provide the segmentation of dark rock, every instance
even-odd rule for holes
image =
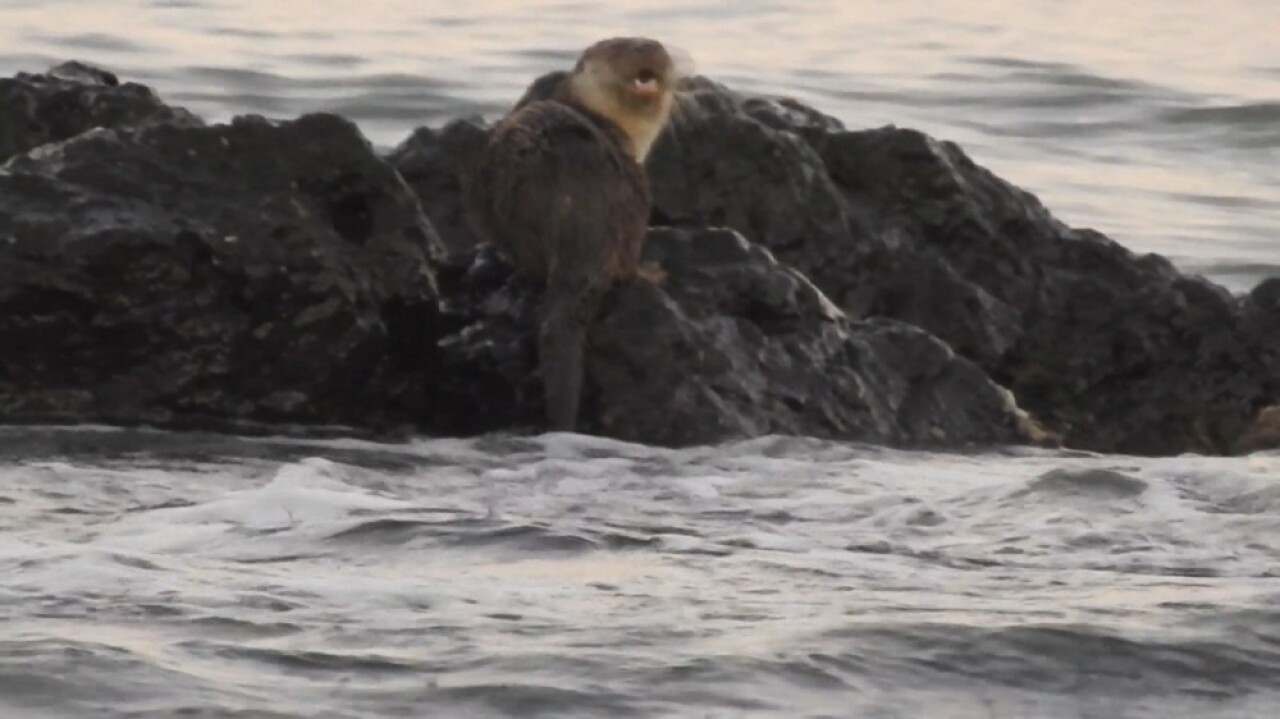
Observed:
[[[818,149],[831,133],[843,131],[845,127],[840,121],[791,98],[748,96],[741,99],[741,110],[753,119],[770,128],[797,134]],[[718,88],[713,84],[705,81],[697,83],[718,92],[729,92],[724,88]]]
[[[1266,399],[1262,366],[1244,327],[1240,306],[1226,291],[1202,279],[1181,275],[1165,258],[1135,254],[1095,231],[1070,229],[1053,218],[1037,199],[973,163],[958,147],[910,130],[887,129],[831,135],[822,150],[831,175],[851,203],[873,219],[878,244],[865,255],[857,285],[861,312],[903,318],[939,335],[1014,391],[1022,406],[1063,435],[1069,447],[1147,454],[1227,451]]]
[[[1269,397],[1280,399],[1280,276],[1265,280],[1252,290],[1244,300],[1243,306],[1245,331],[1256,343],[1258,357],[1267,369],[1267,385]]]
[[[106,70],[77,61],[68,61],[52,67],[45,76],[83,85],[99,85],[109,87],[116,87],[120,85],[118,76]]]
[[[1254,422],[1240,439],[1236,448],[1238,452],[1250,452],[1268,449],[1280,449],[1280,277],[1274,277],[1263,281],[1247,295],[1243,302],[1244,326],[1247,335],[1254,343],[1256,355],[1265,368],[1264,384],[1268,400],[1277,403],[1260,410]]]
[[[712,82],[697,80],[682,105],[679,117],[655,149],[648,166],[655,189],[655,218],[677,224],[730,226],[770,248],[779,258],[804,272],[841,307],[855,317],[886,316],[917,324],[947,340],[958,351],[993,371],[1021,334],[1020,296],[1010,303],[983,286],[985,262],[1011,262],[1028,271],[1036,262],[1015,251],[1004,257],[988,257],[953,233],[971,223],[980,232],[995,232],[1004,223],[1031,214],[1031,221],[1054,222],[1030,195],[979,196],[929,158],[941,144],[920,133],[892,129],[845,133],[839,123],[797,102],[744,97]],[[954,241],[956,258],[932,250],[928,245],[933,238]],[[964,217],[944,200],[968,212]],[[1014,217],[990,216],[1007,211]]]
[[[978,166],[955,145],[895,127],[849,133],[834,120],[795,101],[745,97],[704,79],[692,79],[671,127],[655,147],[648,165],[654,189],[656,224],[732,227],[803,273],[852,318],[887,317],[916,325],[935,335],[1016,393],[1021,404],[1074,447],[1145,454],[1228,451],[1262,406],[1280,400],[1274,354],[1275,342],[1262,339],[1271,322],[1255,308],[1247,318],[1239,303],[1211,283],[1181,274],[1162,257],[1134,254],[1097,232],[1069,228],[1053,218],[1037,199]],[[553,74],[536,81],[524,99],[539,98],[558,76]]]
[[[773,251],[779,258],[805,273],[839,304],[859,245],[868,240],[847,211],[838,188],[832,183],[817,152],[799,133],[816,131],[816,113],[782,113],[778,106],[755,102],[755,116],[747,112],[742,98],[717,84],[699,78],[691,83],[668,129],[654,147],[647,164],[653,190],[655,224],[686,226],[729,226]],[[798,122],[796,132],[775,128],[791,120]],[[768,125],[756,117],[768,117]]]
[[[76,62],[69,62],[55,67],[45,74],[20,73],[15,78],[0,78],[0,163],[15,155],[43,144],[64,140],[96,127],[135,127],[154,122],[199,126],[203,122],[183,109],[167,106],[147,87],[133,83],[120,83],[116,76],[106,71]]]
[[[1015,246],[1025,227],[1042,223],[1055,224],[1035,199],[985,173],[986,184],[965,185],[965,178],[952,176],[949,157],[938,157],[950,148],[921,133],[887,128],[879,130],[837,133],[822,145],[828,173],[871,228],[870,240],[859,244],[857,260],[847,276],[840,278],[849,310],[860,314],[889,316],[915,323],[938,334],[959,351],[992,371],[1022,336],[1022,310],[1032,297],[1025,287],[1001,287],[998,274],[987,269],[1009,269],[1013,274],[1033,276],[1037,262]],[[987,245],[993,245],[993,254],[985,254]]]
[[[0,169],[0,356],[0,417],[9,422],[39,420],[180,423],[231,420],[382,425],[415,419],[423,409],[437,304],[432,255],[442,250],[414,195],[350,122],[335,116],[315,115],[277,125],[255,117],[207,128],[153,123],[141,129],[99,129],[16,156]]]
[[[439,131],[423,127],[416,131],[386,158],[405,179],[422,201],[424,209],[450,254],[465,254],[478,243],[463,216],[461,179],[483,146],[488,128],[480,119],[470,118],[451,122]]]
[[[646,243],[645,259],[660,263],[669,274],[660,286],[639,280],[618,288],[592,330],[587,361],[587,403],[584,422],[591,431],[627,440],[668,445],[682,445],[776,433],[906,444],[1004,443],[1042,438],[1005,391],[989,381],[982,371],[918,328],[887,320],[851,324],[802,274],[776,262],[770,253],[729,230],[654,230]],[[464,390],[431,403],[503,410],[503,416],[488,414],[478,430],[538,422],[538,387],[527,381],[534,366],[532,327],[538,289],[509,282],[490,292],[502,273],[493,269],[496,258],[482,252],[469,270],[472,281],[459,272],[442,281],[451,297],[464,299],[446,315],[474,318],[442,343],[442,385]]]
[[[740,96],[704,79],[694,79],[678,116],[650,157],[657,224],[646,252],[670,273],[662,286],[637,282],[617,288],[591,334],[586,427],[626,439],[677,445],[775,432],[896,443],[984,443],[1046,438],[993,379],[1014,391],[1019,402],[1072,447],[1151,454],[1253,448],[1275,420],[1260,409],[1280,403],[1280,279],[1265,282],[1241,302],[1210,282],[1183,275],[1161,257],[1133,254],[1097,232],[1063,226],[1033,197],[978,166],[956,146],[907,129],[846,131],[835,120],[794,101]],[[0,80],[0,158],[14,155],[0,170],[0,418],[7,421],[55,420],[180,423],[220,420],[386,426],[404,422],[453,435],[540,425],[542,413],[531,331],[539,289],[525,284],[487,247],[476,247],[460,210],[460,177],[487,130],[475,119],[417,133],[382,162],[350,123],[329,115],[276,124],[249,117],[208,129],[184,111],[166,107],[147,89],[87,66],[66,64],[47,74]],[[537,98],[556,79],[548,75],[525,98]],[[442,243],[426,215],[445,230]]]
[[[463,436],[516,428],[537,428],[545,422],[542,388],[536,376],[536,310],[542,289],[513,276],[513,268],[487,243],[451,255],[438,272],[441,295],[439,331],[429,405],[435,410],[423,420],[427,430],[439,434]]]

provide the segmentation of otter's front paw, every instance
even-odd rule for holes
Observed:
[[[639,264],[636,271],[636,276],[645,281],[655,285],[662,284],[668,275],[656,261],[647,261]]]

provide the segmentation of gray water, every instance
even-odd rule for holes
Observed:
[[[1280,457],[1147,459],[1011,449],[969,454],[912,453],[787,437],[672,452],[569,435],[381,444],[72,428],[0,430],[0,718],[125,717],[801,717],[952,718],[1280,717]],[[1038,195],[1066,222],[1098,228],[1138,251],[1158,251],[1239,291],[1280,269],[1280,4],[1269,0],[1090,0],[572,3],[294,0],[0,0],[0,76],[74,57],[103,65],[215,121],[251,111],[281,118],[321,109],[349,114],[379,146],[392,146],[416,127],[475,112],[499,114],[536,74],[567,65],[579,47],[606,34],[651,34],[687,50],[706,74],[743,90],[795,95],[856,128],[895,123],[958,141],[980,162]]]
[[[0,717],[975,717],[1275,717],[1280,699],[1280,456],[1151,460],[1013,450],[964,456],[906,452],[781,437],[676,452],[571,435],[382,445],[351,440],[289,441],[85,428],[0,431]]]

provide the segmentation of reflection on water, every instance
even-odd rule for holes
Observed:
[[[962,143],[979,161],[1039,195],[1063,220],[1104,230],[1137,250],[1165,252],[1193,268],[1213,268],[1218,278],[1238,289],[1280,269],[1276,240],[1280,223],[1280,4],[1269,0],[1128,0],[1031,0],[752,0],[735,4],[697,0],[587,2],[496,0],[460,4],[443,0],[149,0],[0,0],[0,74],[36,69],[69,57],[87,59],[157,87],[168,98],[215,120],[246,112],[285,116],[316,110],[335,110],[353,117],[381,145],[395,144],[414,127],[469,113],[499,114],[541,72],[568,65],[578,48],[606,34],[650,34],[692,52],[701,71],[739,88],[794,95],[858,128],[889,123],[916,127]]]

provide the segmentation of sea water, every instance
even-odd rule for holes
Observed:
[[[1280,717],[1280,456],[1148,459],[1014,448],[942,454],[779,437],[672,451],[569,435],[375,443],[346,439],[308,441],[84,427],[0,429],[0,718],[242,717],[799,717],[954,718]],[[980,163],[1036,194],[1066,223],[1097,228],[1139,252],[1160,252],[1240,293],[1280,268],[1280,5],[1269,0],[1078,0],[634,2],[452,2],[421,0],[0,0],[0,76],[73,58],[105,66],[216,122],[244,112],[284,118],[322,109],[350,115],[379,147],[392,147],[416,127],[474,113],[496,117],[538,73],[568,66],[579,48],[607,34],[650,34],[688,51],[705,74],[745,91],[794,95],[856,129],[896,123],[959,142]]]

